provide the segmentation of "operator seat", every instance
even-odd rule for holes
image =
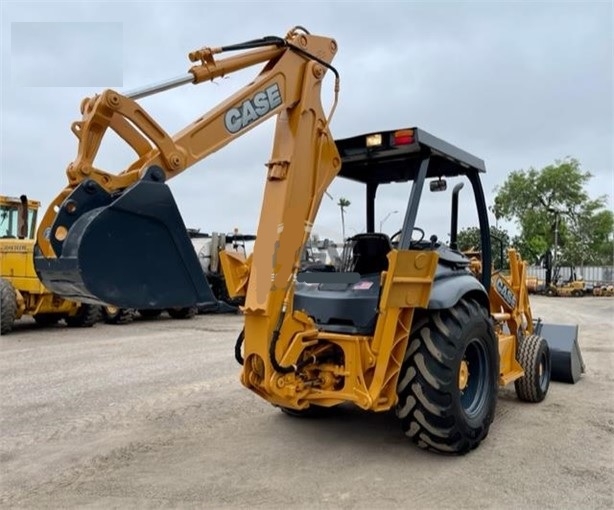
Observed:
[[[392,244],[388,235],[381,233],[365,233],[355,235],[352,239],[353,243],[352,256],[352,265],[353,271],[363,275],[375,273],[380,273],[388,269],[388,260],[387,255],[392,249]]]

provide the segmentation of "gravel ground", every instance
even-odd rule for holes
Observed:
[[[99,324],[90,329],[38,328],[24,319],[10,335],[0,337],[2,401],[0,420],[0,505],[4,508],[386,508],[614,508],[614,415],[613,336],[614,298],[532,298],[533,312],[547,322],[580,323],[580,344],[587,371],[579,384],[552,383],[547,399],[541,404],[520,403],[512,386],[500,390],[497,415],[488,438],[477,450],[461,458],[439,456],[416,449],[404,437],[393,414],[370,414],[348,407],[320,420],[302,420],[288,417],[240,386],[233,350],[242,319],[236,316],[200,316],[186,321],[165,319],[115,326]]]

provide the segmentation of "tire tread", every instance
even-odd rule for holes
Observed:
[[[547,343],[543,338],[537,335],[530,335],[519,342],[517,356],[517,360],[525,372],[524,376],[514,381],[516,393],[520,400],[528,402],[540,402],[545,398],[547,391],[542,392],[537,372],[536,367],[540,360],[541,351],[545,348],[549,357],[549,353]]]
[[[12,331],[14,323],[17,317],[17,297],[16,292],[12,284],[7,280],[1,277],[0,282],[0,334],[3,335]]]
[[[404,433],[421,448],[439,453],[450,454],[463,454],[475,448],[487,436],[489,427],[493,420],[496,400],[496,381],[494,381],[494,395],[490,395],[489,408],[486,418],[477,429],[469,433],[462,430],[457,423],[454,409],[455,401],[450,388],[457,383],[454,380],[455,371],[454,364],[458,340],[463,334],[464,325],[477,317],[484,321],[494,349],[497,349],[496,338],[488,312],[476,301],[463,299],[453,308],[434,312],[426,321],[417,319],[416,326],[411,333],[405,360],[399,378],[398,394],[399,400],[396,409]],[[496,367],[492,367],[498,378],[498,349],[496,359]]]

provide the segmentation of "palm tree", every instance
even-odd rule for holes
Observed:
[[[343,242],[345,242],[345,229],[344,216],[345,208],[352,204],[351,203],[347,198],[341,197],[338,202],[337,204],[340,208],[341,212],[342,230]]]

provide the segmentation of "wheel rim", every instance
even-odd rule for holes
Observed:
[[[464,413],[469,418],[473,418],[480,414],[485,406],[488,396],[488,383],[490,370],[486,350],[481,340],[477,339],[472,339],[466,347],[459,369],[459,377],[460,403]]]

